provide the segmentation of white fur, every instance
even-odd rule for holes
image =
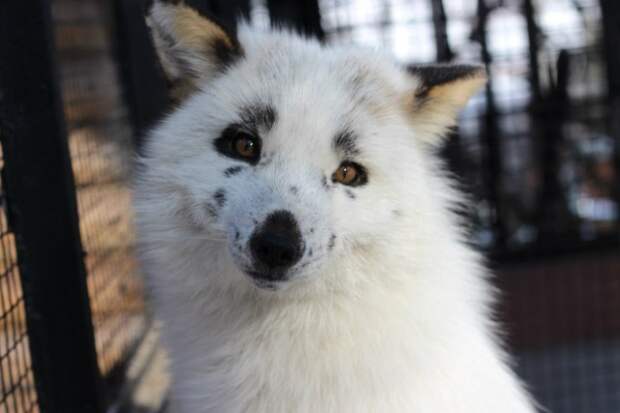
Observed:
[[[309,412],[526,413],[535,409],[510,368],[498,343],[489,307],[494,296],[479,256],[465,244],[460,225],[451,210],[461,199],[451,186],[433,152],[415,130],[415,117],[403,103],[420,82],[378,52],[326,46],[284,32],[258,33],[243,25],[238,34],[245,56],[222,74],[204,80],[199,89],[151,133],[134,188],[141,255],[155,313],[163,322],[163,339],[170,352],[173,379],[172,398],[177,413],[236,412]],[[243,246],[259,222],[274,209],[292,210],[314,255],[301,260],[310,263],[276,291],[258,289],[239,268],[250,260],[247,249],[233,246],[236,230]],[[212,142],[227,124],[238,120],[239,108],[259,102],[271,104],[278,115],[274,126],[263,138],[264,152],[273,158],[267,165],[249,166],[215,152]],[[368,169],[368,185],[352,189],[357,198],[347,197],[344,187],[329,179],[342,157],[332,147],[333,136],[346,124],[356,132],[361,153],[355,160]],[[216,191],[223,188],[227,199],[215,219],[204,211]],[[245,170],[231,177],[224,177],[225,168],[244,165]],[[334,249],[327,248],[332,233],[337,235]],[[321,177],[328,177],[330,190],[324,190]]]

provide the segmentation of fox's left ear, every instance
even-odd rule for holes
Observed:
[[[486,71],[482,66],[474,65],[457,65],[435,64],[437,65],[418,66],[408,67],[409,74],[415,78],[417,86],[412,96],[408,97],[408,109],[412,114],[412,123],[415,129],[420,133],[420,137],[431,144],[441,143],[441,136],[446,133],[449,128],[455,125],[459,111],[463,108],[472,95],[480,89],[486,82]]]
[[[146,22],[150,30],[156,52],[166,75],[172,86],[173,97],[179,100],[192,92],[201,80],[209,79],[218,72],[230,65],[237,59],[243,56],[243,51],[234,33],[211,19],[200,14],[195,10],[184,4],[182,0],[153,0],[146,8]]]

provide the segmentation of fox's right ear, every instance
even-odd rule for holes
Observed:
[[[146,23],[150,29],[155,49],[165,73],[173,88],[174,97],[181,99],[195,89],[200,80],[208,79],[231,64],[243,55],[243,51],[234,33],[230,33],[221,25],[202,15],[179,0],[173,1],[156,0],[147,5],[146,12]]]
[[[458,113],[465,105],[471,96],[481,88],[486,82],[487,76],[484,67],[477,65],[467,65],[433,64],[435,65],[415,66],[408,68],[409,74],[416,80],[417,86],[408,106],[411,113],[414,127],[420,132],[421,139],[432,145],[441,144],[446,131],[456,123]]]

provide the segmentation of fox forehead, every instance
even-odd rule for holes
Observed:
[[[251,28],[242,26],[239,31],[239,40],[244,49],[244,56],[219,76],[211,80],[202,88],[203,92],[219,103],[212,105],[213,110],[226,110],[241,118],[249,107],[268,109],[277,116],[278,121],[307,122],[321,122],[332,129],[343,129],[363,115],[370,115],[377,118],[388,117],[404,112],[405,91],[415,90],[417,78],[408,76],[381,53],[334,46],[323,46],[312,40],[299,38],[286,32],[262,33],[258,34]]]
[[[301,37],[289,31],[278,31],[260,32],[246,24],[239,26],[238,37],[244,48],[244,60],[249,63],[249,66],[261,80],[268,81],[272,79],[287,79],[294,82],[298,82],[304,79],[320,79],[324,81],[330,79],[354,88],[366,85],[379,86],[389,90],[404,90],[411,86],[411,80],[393,60],[390,55],[371,49],[343,45],[321,44],[315,39]]]

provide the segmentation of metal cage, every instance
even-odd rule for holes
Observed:
[[[239,0],[185,0],[201,11],[216,15],[225,25],[242,16],[259,26],[289,25],[324,42],[354,43],[389,50],[404,66],[439,61],[481,61],[489,72],[489,84],[467,107],[442,156],[466,190],[475,196],[470,216],[472,242],[488,254],[502,298],[498,311],[517,370],[541,405],[556,413],[620,411],[620,79],[620,6],[616,0]],[[40,412],[48,413],[126,411],[127,370],[151,325],[137,272],[128,180],[134,151],[139,151],[148,127],[161,117],[167,105],[166,84],[158,68],[142,17],[143,0],[56,0],[0,1],[0,168],[0,411],[11,413]]]

